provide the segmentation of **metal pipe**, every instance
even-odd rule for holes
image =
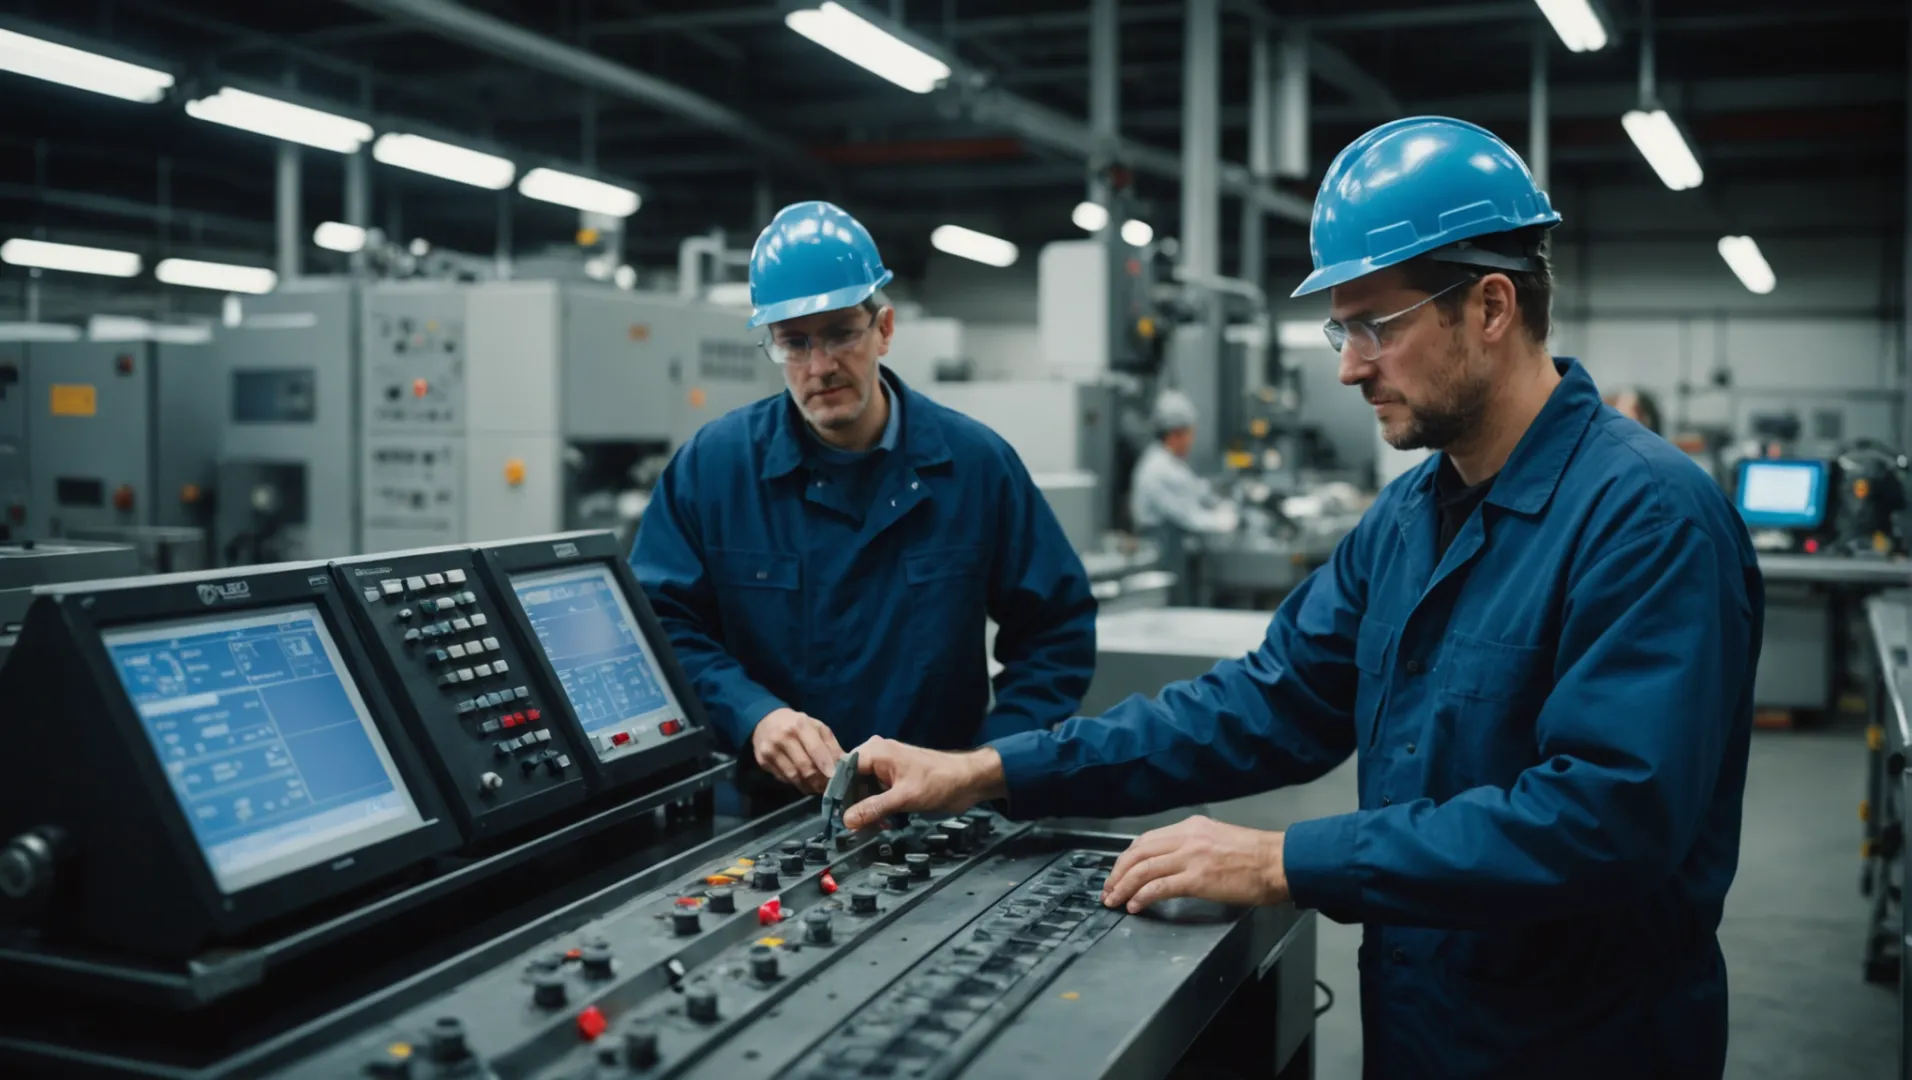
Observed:
[[[1310,175],[1309,37],[1305,29],[1292,27],[1284,33],[1277,56],[1276,96],[1273,107],[1275,172],[1279,177],[1300,178]]]
[[[1639,91],[1639,104],[1642,109],[1651,109],[1657,106],[1655,78],[1655,50],[1652,0],[1641,0]]]
[[[1194,275],[1212,278],[1219,270],[1220,40],[1219,0],[1189,0],[1186,15],[1183,106],[1181,252],[1179,261]]]
[[[513,249],[512,216],[513,205],[511,192],[507,189],[497,192],[496,243],[494,258],[499,280],[510,279]]]
[[[1275,97],[1275,46],[1271,32],[1264,28],[1255,28],[1251,44],[1251,72],[1249,92],[1249,170],[1259,182],[1267,182],[1274,177],[1276,164],[1274,122]],[[1265,219],[1253,200],[1244,200],[1242,205],[1239,268],[1241,278],[1259,288],[1263,282],[1265,258]]]
[[[302,190],[301,154],[298,144],[282,140],[277,143],[275,220],[277,244],[277,273],[281,283],[299,278],[301,270],[302,239],[300,235]],[[296,73],[288,71],[284,81],[288,89],[296,89]]]
[[[343,210],[345,223],[363,228],[370,227],[369,151],[362,147],[357,152],[344,156],[344,203]],[[364,248],[350,254],[350,265],[354,274],[362,272],[366,262]]]
[[[1538,188],[1547,190],[1550,164],[1549,155],[1549,30],[1544,26],[1537,26],[1532,47],[1532,64],[1530,89],[1528,165]]]
[[[1118,0],[1092,0],[1090,25],[1090,125],[1098,147],[1089,160],[1089,198],[1109,210],[1110,220],[1103,230],[1110,238],[1117,234],[1121,223],[1116,217],[1122,211],[1114,205],[1114,195],[1106,171],[1120,144],[1119,97],[1120,53]]]
[[[714,229],[711,233],[686,237],[679,245],[679,295],[681,299],[693,301],[700,299],[703,293],[704,281],[704,261],[706,257],[720,260],[724,257],[726,243],[723,233]]]
[[[353,5],[385,17],[410,22],[452,40],[613,93],[675,115],[699,122],[812,172],[821,170],[796,144],[775,135],[724,105],[680,86],[559,41],[530,32],[508,22],[446,0],[346,0]]]

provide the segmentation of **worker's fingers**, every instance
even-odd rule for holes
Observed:
[[[887,768],[893,759],[893,744],[880,736],[873,736],[857,747],[858,763],[858,775],[874,776],[880,781],[884,780],[884,775],[879,773],[879,768]]]
[[[1200,879],[1196,874],[1185,872],[1152,880],[1135,893],[1127,902],[1127,909],[1130,914],[1138,913],[1154,904],[1170,898],[1195,895]]]
[[[1113,871],[1104,887],[1104,905],[1110,907],[1121,906],[1154,881],[1180,873],[1186,867],[1186,860],[1178,851],[1170,851],[1137,861],[1119,875]]]
[[[795,761],[785,750],[780,743],[771,747],[766,755],[760,758],[760,763],[778,780],[787,784],[800,785],[801,776],[796,767]]]
[[[841,752],[833,754],[831,748],[835,742],[828,728],[820,722],[813,720],[798,726],[796,733],[796,741],[805,760],[807,778],[822,778],[826,787]]]
[[[899,813],[908,809],[914,799],[914,793],[909,786],[896,786],[862,800],[844,812],[843,817],[845,826],[853,830],[859,830],[875,824],[893,813]]]
[[[1107,892],[1119,882],[1140,862],[1173,850],[1178,846],[1178,839],[1173,831],[1180,826],[1171,826],[1163,829],[1151,830],[1136,839],[1118,858],[1108,877]]]
[[[840,743],[832,730],[826,725],[819,723],[819,729],[826,748],[829,754],[830,772],[834,773],[836,765],[845,755]]]

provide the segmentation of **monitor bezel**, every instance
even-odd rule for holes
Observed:
[[[1787,529],[1811,532],[1824,527],[1831,513],[1832,471],[1827,461],[1811,458],[1746,458],[1738,463],[1734,493],[1734,505],[1746,525],[1753,528]],[[1817,472],[1818,486],[1815,492],[1815,518],[1809,523],[1802,523],[1796,516],[1772,511],[1747,510],[1743,500],[1748,473],[1757,466],[1809,467]]]
[[[549,686],[556,688],[551,700],[564,711],[573,730],[584,731],[558,674],[532,630],[528,616],[511,583],[512,576],[600,565],[608,567],[651,646],[662,675],[682,709],[689,729],[652,752],[606,763],[589,750],[581,755],[587,774],[598,789],[622,786],[637,777],[715,752],[715,742],[704,707],[679,663],[669,637],[611,533],[568,534],[480,546],[482,565],[504,608],[511,613],[511,632]]]
[[[461,841],[427,768],[401,724],[328,572],[316,565],[292,570],[236,571],[167,582],[61,593],[62,607],[73,626],[82,664],[106,691],[107,719],[117,738],[130,747],[135,770],[195,895],[220,937],[230,939],[260,925],[291,916],[456,849]],[[312,605],[337,647],[424,825],[330,861],[306,867],[228,894],[221,889],[107,650],[103,634],[200,616],[224,618],[305,603]]]

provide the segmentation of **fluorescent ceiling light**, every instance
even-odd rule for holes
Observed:
[[[1074,208],[1071,217],[1072,222],[1079,228],[1092,233],[1101,231],[1108,225],[1110,218],[1108,210],[1100,204],[1090,201],[1083,201]]]
[[[1771,293],[1776,285],[1776,276],[1761,252],[1755,240],[1749,236],[1725,236],[1719,240],[1718,247],[1720,254],[1743,284],[1750,292],[1763,295]]]
[[[340,153],[356,153],[363,144],[372,140],[374,133],[370,126],[360,121],[232,88],[227,86],[211,96],[188,102],[184,109],[189,116],[279,139]]]
[[[326,221],[314,228],[313,240],[316,245],[325,249],[345,253],[356,253],[364,248],[367,234],[365,229],[359,226],[333,221]]]
[[[518,191],[525,197],[619,218],[629,217],[641,206],[641,197],[634,191],[585,177],[541,167],[528,171],[518,183]]]
[[[1012,265],[1018,257],[1018,248],[1008,241],[956,225],[943,225],[933,230],[931,244],[942,252],[1000,268]]]
[[[78,326],[55,323],[21,322],[0,322],[0,342],[60,342],[81,340],[82,332]]]
[[[786,15],[785,22],[790,29],[844,58],[912,92],[928,93],[951,76],[951,69],[944,63],[848,10],[832,0],[819,8],[793,11]]]
[[[0,68],[33,77],[135,102],[152,103],[159,102],[175,80],[169,73],[129,63],[10,31],[0,30]]]
[[[1152,241],[1154,234],[1151,226],[1145,222],[1133,218],[1124,223],[1121,229],[1122,240],[1135,247],[1145,247]]]
[[[94,315],[89,320],[86,337],[95,342],[127,341],[150,341],[179,344],[205,344],[211,341],[213,328],[208,324],[173,324],[155,323],[142,318],[113,315]]]
[[[141,258],[135,253],[17,238],[0,245],[0,260],[13,265],[126,278],[136,276],[141,271]]]
[[[160,261],[155,268],[155,277],[163,283],[233,292],[259,294],[270,292],[277,283],[276,273],[270,269],[175,258]]]
[[[1587,0],[1536,0],[1538,6],[1564,44],[1573,52],[1600,51],[1608,42],[1607,31]]]
[[[1677,127],[1667,113],[1663,109],[1650,112],[1639,110],[1629,111],[1623,118],[1624,128],[1641,153],[1663,182],[1671,189],[1677,191],[1698,187],[1703,179],[1703,171]]]
[[[509,186],[515,174],[515,165],[507,159],[411,134],[388,133],[378,137],[373,146],[373,158],[382,163],[492,190],[501,190]]]

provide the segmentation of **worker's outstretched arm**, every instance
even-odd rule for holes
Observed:
[[[1006,467],[997,498],[999,543],[989,569],[986,598],[988,613],[998,626],[994,652],[1003,669],[994,681],[994,705],[978,735],[978,743],[1024,731],[1043,730],[1074,716],[1094,672],[1096,605],[1085,568],[1044,497],[1020,462],[1005,446]]]
[[[1366,546],[1394,527],[1385,509],[1341,541],[1329,563],[1311,576],[1277,609],[1261,647],[1244,658],[1223,662],[1199,679],[1170,685],[1153,699],[1132,696],[1101,717],[1071,719],[1053,730],[1025,732],[999,739],[968,755],[939,754],[878,739],[866,745],[860,764],[890,789],[859,804],[844,820],[859,828],[888,813],[947,809],[1007,795],[1009,814],[1021,818],[1067,815],[1126,816],[1244,795],[1314,779],[1333,769],[1354,750],[1355,645],[1365,590]]]
[[[1749,732],[1740,704],[1749,690],[1763,596],[1756,575],[1749,580],[1739,561],[1691,524],[1675,520],[1611,549],[1581,573],[1568,594],[1553,688],[1536,721],[1538,760],[1511,788],[1477,787],[1439,804],[1426,799],[1296,824],[1285,836],[1284,871],[1295,900],[1340,920],[1467,928],[1546,920],[1638,899],[1666,882],[1705,830],[1735,825],[1706,819],[1716,786],[1735,756],[1743,763]]]
[[[783,700],[750,678],[723,646],[721,616],[706,557],[696,508],[684,493],[686,479],[695,465],[695,441],[681,449],[659,480],[641,523],[629,562],[671,641],[672,647],[718,733],[733,752],[749,746],[756,724],[772,711],[787,706]]]

